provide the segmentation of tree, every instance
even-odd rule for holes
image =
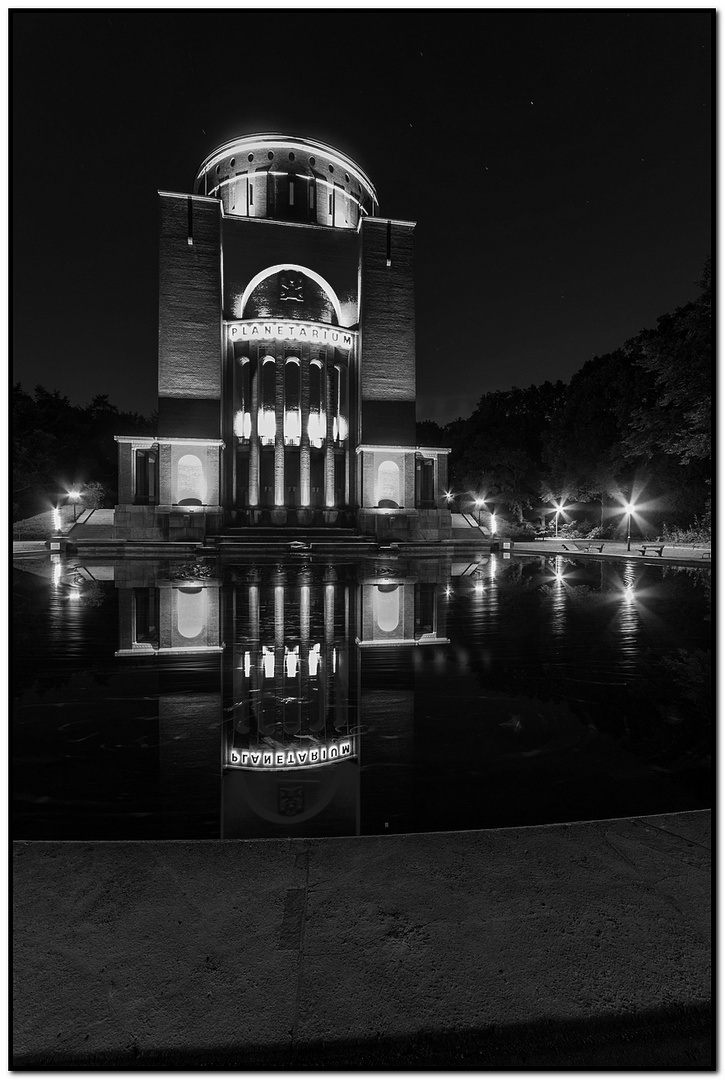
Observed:
[[[643,331],[627,343],[626,350],[636,364],[654,379],[653,393],[633,412],[630,431],[624,442],[630,456],[651,458],[659,451],[672,455],[683,465],[693,462],[709,462],[711,454],[712,337],[711,324],[711,266],[708,258],[699,285],[702,291],[695,301],[659,318],[657,328]]]
[[[620,495],[624,486],[629,487],[628,466],[621,446],[621,427],[627,403],[642,393],[641,376],[631,359],[620,349],[613,353],[587,361],[571,379],[564,401],[552,421],[544,451],[545,471],[541,492],[545,500],[562,496],[584,501],[596,499],[601,502],[602,523],[606,497]]]
[[[92,481],[83,485],[80,494],[80,501],[85,508],[95,510],[101,508],[106,494],[105,488],[98,481]]]
[[[468,420],[458,420],[447,426],[446,435],[452,449],[451,472],[455,489],[470,491],[472,495],[491,496],[500,505],[507,507],[518,520],[522,519],[524,509],[538,502],[541,477],[543,448],[548,428],[563,399],[565,388],[563,383],[546,382],[542,385],[494,392],[482,396],[476,409]]]

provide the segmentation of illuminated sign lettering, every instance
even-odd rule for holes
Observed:
[[[331,344],[344,349],[351,349],[353,345],[353,336],[351,332],[321,324],[302,322],[291,322],[255,320],[230,324],[229,329],[230,339],[247,341],[271,339],[319,344]]]
[[[261,750],[251,750],[232,747],[229,757],[229,765],[241,768],[263,770],[296,769],[314,767],[335,762],[354,755],[353,739],[345,739],[338,742],[314,745],[307,749]]]

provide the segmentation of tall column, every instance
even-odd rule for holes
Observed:
[[[301,422],[302,426],[300,452],[300,506],[309,508],[311,496],[310,485],[310,448],[308,427],[309,423],[310,374],[310,358],[301,356]]]
[[[333,381],[331,375],[329,361],[326,360],[324,370],[324,396],[326,411],[325,473],[325,492],[324,504],[327,509],[335,506],[334,482],[333,422],[333,401],[332,397]]]
[[[309,671],[310,635],[310,585],[306,582],[300,586],[300,667],[301,699],[307,715],[302,717],[309,722],[310,716],[310,676]]]
[[[275,432],[274,455],[274,506],[281,507],[286,505],[284,486],[284,390],[285,362],[284,357],[277,356],[275,363]]]
[[[258,419],[260,388],[259,382],[260,378],[260,368],[258,350],[254,350],[257,355],[250,358],[250,362],[254,365],[251,372],[250,386],[251,394],[251,421],[250,444],[249,483],[249,506],[254,508],[259,506],[259,475],[260,455],[258,429]]]
[[[274,668],[275,701],[274,705],[275,719],[281,718],[283,714],[283,703],[285,696],[285,667],[284,628],[285,586],[282,582],[285,576],[276,574],[274,589],[274,625],[275,629],[274,648],[275,661]]]

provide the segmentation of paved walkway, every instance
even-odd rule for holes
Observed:
[[[587,542],[548,538],[540,541],[513,541],[513,553],[520,554],[553,555],[560,554],[566,557],[632,559],[638,561],[661,561],[683,563],[707,567],[711,564],[711,546],[677,545],[664,545],[661,557],[653,549],[643,556],[633,540],[631,544],[631,549],[628,553],[626,541],[604,541],[604,549],[600,554],[593,546],[589,552],[578,550],[574,544]]]
[[[646,818],[487,831],[338,839],[147,843],[15,843],[14,848],[15,1068],[296,1068],[691,1068],[711,1065],[709,1034],[710,884],[709,811]]]

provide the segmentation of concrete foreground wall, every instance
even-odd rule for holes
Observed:
[[[647,818],[489,831],[316,840],[119,843],[15,843],[14,848],[14,1067],[283,1067],[297,1063],[337,1067],[622,1067],[706,1067],[711,1064],[708,1015],[710,998],[709,811]]]

